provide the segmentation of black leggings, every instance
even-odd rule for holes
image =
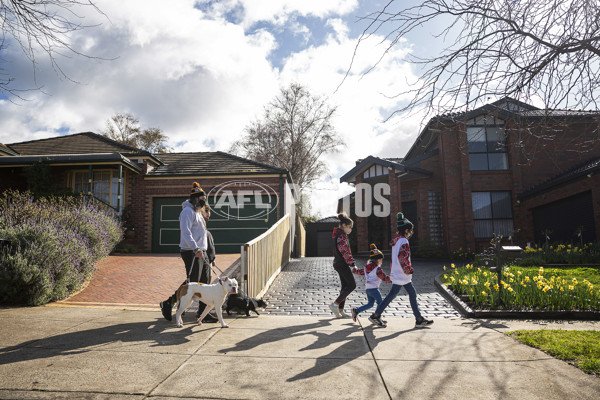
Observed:
[[[334,302],[339,304],[339,309],[343,309],[345,304],[346,297],[356,288],[356,283],[352,272],[350,267],[346,265],[339,267],[334,265],[334,268],[339,275],[341,283],[341,288],[340,293],[338,297]]]

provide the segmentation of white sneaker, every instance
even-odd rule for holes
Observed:
[[[330,310],[331,310],[335,317],[340,318],[341,316],[338,305],[334,304],[336,303],[331,303],[329,306]]]

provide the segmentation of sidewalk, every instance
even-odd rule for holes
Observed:
[[[184,327],[180,329],[163,319],[158,311],[138,311],[97,308],[34,307],[0,309],[0,399],[177,399],[200,398],[235,399],[529,399],[597,399],[600,392],[600,378],[588,375],[565,363],[519,343],[503,334],[508,329],[530,327],[600,329],[597,322],[562,323],[494,321],[454,318],[437,318],[430,328],[414,329],[414,320],[407,318],[390,318],[388,328],[375,328],[362,317],[358,325],[348,319],[294,316],[229,317],[225,320],[231,327],[225,330],[214,324],[194,325],[192,313],[184,315]]]

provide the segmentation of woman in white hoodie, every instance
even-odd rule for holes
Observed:
[[[180,254],[186,269],[186,275],[190,282],[210,283],[208,281],[210,274],[210,265],[208,260],[207,251],[208,245],[206,223],[201,212],[206,203],[206,197],[205,193],[197,182],[193,182],[189,199],[182,203],[182,210],[179,217],[180,225]],[[168,299],[160,303],[160,307],[164,318],[171,322],[172,319],[172,308],[176,301],[176,294],[174,294]],[[197,317],[201,314],[206,306],[203,302],[200,302]],[[209,315],[202,322],[216,322],[216,318]]]

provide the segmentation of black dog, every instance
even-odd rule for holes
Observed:
[[[254,312],[258,315],[260,315],[256,309],[260,307],[261,308],[266,308],[267,304],[261,299],[257,299],[246,297],[244,297],[239,294],[233,294],[228,297],[226,305],[226,311],[228,315],[231,315],[229,310],[235,310],[239,312],[244,312],[246,316],[250,316],[250,311]]]

